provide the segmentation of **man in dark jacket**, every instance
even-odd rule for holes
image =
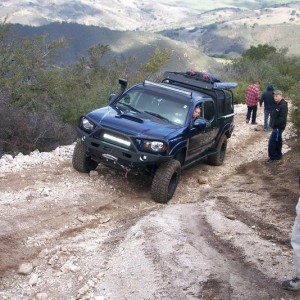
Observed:
[[[268,131],[269,129],[270,120],[271,114],[274,109],[276,105],[276,103],[273,96],[274,89],[273,85],[268,85],[266,90],[261,96],[259,103],[261,108],[263,102],[264,104],[264,131]]]
[[[268,149],[269,160],[265,163],[269,164],[282,158],[282,134],[286,126],[287,120],[288,111],[288,107],[287,103],[283,98],[282,93],[279,89],[274,92],[274,99],[276,103],[276,106],[271,115],[270,125],[272,129],[272,132],[269,139]]]

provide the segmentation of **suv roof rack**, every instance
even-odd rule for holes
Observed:
[[[219,89],[229,89],[237,87],[237,83],[233,82],[221,82],[213,75],[209,73],[195,72],[173,72],[167,71],[164,73],[164,77],[163,82],[167,80],[173,82],[181,83],[189,86],[194,87],[200,88],[208,90]]]
[[[207,80],[205,80],[197,76],[192,76],[187,73],[181,72],[170,72],[168,71],[164,73],[164,81],[167,79],[171,81],[175,81],[176,82],[185,84],[190,86],[194,86],[200,88],[209,89],[209,90],[213,89],[213,83]]]

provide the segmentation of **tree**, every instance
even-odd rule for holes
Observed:
[[[270,54],[275,54],[277,51],[278,50],[274,47],[267,44],[262,45],[262,44],[257,45],[259,46],[252,46],[241,56],[244,58],[248,58],[248,59],[257,61],[266,59]]]
[[[101,63],[101,61],[104,55],[110,51],[110,49],[109,45],[106,45],[98,44],[89,48],[87,51],[89,55],[89,57],[87,61],[89,63],[89,67],[93,69],[95,73],[101,73],[102,70],[103,72],[103,66]]]
[[[88,48],[88,57],[81,57],[73,66],[56,65],[55,60],[61,48],[68,47],[63,37],[50,41],[47,35],[36,36],[30,39],[14,36],[6,24],[0,24],[0,102],[1,108],[0,156],[3,152],[10,153],[16,153],[20,151],[27,153],[35,149],[46,151],[51,150],[59,144],[64,145],[72,142],[75,137],[75,126],[80,115],[107,104],[109,94],[119,91],[118,77],[126,78],[132,84],[147,79],[159,78],[159,73],[161,69],[169,60],[171,56],[171,51],[167,49],[156,49],[146,62],[136,69],[136,58],[132,57],[126,58],[112,58],[109,45],[98,44]]]
[[[11,34],[9,26],[5,24],[0,24],[0,75],[1,113],[0,152],[16,153],[21,152],[26,153],[35,149],[44,150],[52,149],[59,144],[69,143],[72,136],[70,126],[63,124],[54,106],[56,93],[55,92],[55,87],[60,77],[61,71],[53,65],[53,59],[57,49],[66,46],[63,38],[53,41],[49,41],[47,36],[37,36],[32,39],[24,38],[18,38]],[[55,82],[51,86],[49,78],[57,78]],[[52,77],[47,76],[52,72],[56,74]]]
[[[162,68],[162,66],[166,65],[171,57],[171,51],[168,49],[160,49],[156,48],[154,52],[149,58],[147,62],[142,65],[141,66],[139,72],[139,77],[147,78],[150,79],[154,79],[154,75]]]

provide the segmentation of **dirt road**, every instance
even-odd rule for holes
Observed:
[[[184,171],[175,195],[168,205],[161,205],[153,202],[150,197],[150,181],[146,178],[130,176],[127,185],[123,175],[102,166],[88,175],[76,172],[71,165],[72,146],[61,147],[50,153],[33,153],[29,156],[3,157],[0,162],[0,299],[115,299],[223,299],[299,299],[300,295],[282,290],[279,283],[286,278],[293,276],[292,251],[290,245],[290,234],[295,215],[295,206],[299,197],[298,178],[300,172],[299,143],[290,124],[285,132],[284,160],[274,165],[265,165],[269,132],[261,131],[263,108],[258,109],[258,125],[245,124],[245,105],[237,105],[234,136],[229,140],[226,162],[220,167],[207,166],[204,162]]]

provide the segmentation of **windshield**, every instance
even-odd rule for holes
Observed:
[[[114,105],[124,113],[128,111],[138,112],[154,116],[158,118],[162,119],[175,124],[184,124],[186,120],[187,115],[189,108],[189,102],[184,98],[179,95],[178,97],[174,97],[174,96],[143,88],[135,87],[137,88],[132,89],[122,96]]]

